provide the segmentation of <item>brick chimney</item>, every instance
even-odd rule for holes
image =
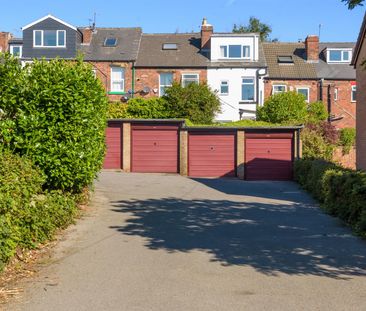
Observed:
[[[318,62],[319,60],[319,37],[315,35],[308,35],[305,41],[306,58],[308,62]]]
[[[8,43],[12,36],[11,35],[9,32],[0,32],[0,52],[4,52],[8,51]]]
[[[82,34],[82,44],[90,44],[92,37],[92,35],[94,31],[92,27],[87,27],[85,28],[81,28],[80,30]]]
[[[210,40],[213,33],[213,26],[207,23],[207,19],[205,18],[204,17],[202,22],[201,29],[201,49],[208,50],[210,49]]]

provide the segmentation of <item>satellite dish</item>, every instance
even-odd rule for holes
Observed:
[[[128,91],[128,94],[132,94],[133,92],[130,88]]]
[[[143,88],[142,92],[146,94],[150,93],[150,87],[147,86]]]

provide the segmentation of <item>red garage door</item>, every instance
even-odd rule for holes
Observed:
[[[134,172],[149,172],[172,173],[178,173],[178,127],[173,125],[162,125],[158,126],[150,125],[136,125],[132,127],[132,166],[131,170]]]
[[[103,169],[118,169],[122,168],[121,153],[121,124],[117,123],[109,122],[106,131],[106,155],[104,160]]]
[[[245,175],[247,180],[291,180],[293,173],[293,133],[261,134],[256,134],[246,133],[245,146]]]
[[[189,133],[188,150],[188,172],[190,177],[214,177],[235,176],[235,144],[236,138],[235,132],[192,132]]]

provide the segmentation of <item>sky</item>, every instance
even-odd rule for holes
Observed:
[[[321,24],[321,41],[336,41],[349,42],[356,41],[365,11],[365,7],[358,7],[350,11],[341,0],[199,0],[75,0],[20,0],[14,1],[0,0],[0,31],[8,31],[19,37],[23,36],[20,28],[46,15],[51,14],[75,26],[88,26],[96,12],[96,25],[100,27],[142,27],[145,33],[199,32],[202,18],[206,17],[209,23],[213,25],[216,32],[230,32],[234,24],[246,24],[251,16],[255,16],[272,27],[271,38],[276,38],[283,42],[303,40],[309,34],[319,34],[319,24]]]

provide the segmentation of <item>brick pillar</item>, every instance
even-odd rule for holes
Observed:
[[[122,154],[123,159],[122,164],[123,162],[123,166],[122,168],[124,172],[130,172],[131,170],[131,123],[122,123],[122,134],[123,138],[122,139],[122,144],[123,156]]]
[[[181,130],[180,133],[180,147],[179,145],[180,151],[179,150],[180,159],[180,174],[184,176],[187,176],[188,174],[188,131]]]
[[[244,130],[238,130],[237,133],[237,162],[236,166],[237,176],[240,179],[245,179],[245,134]]]

